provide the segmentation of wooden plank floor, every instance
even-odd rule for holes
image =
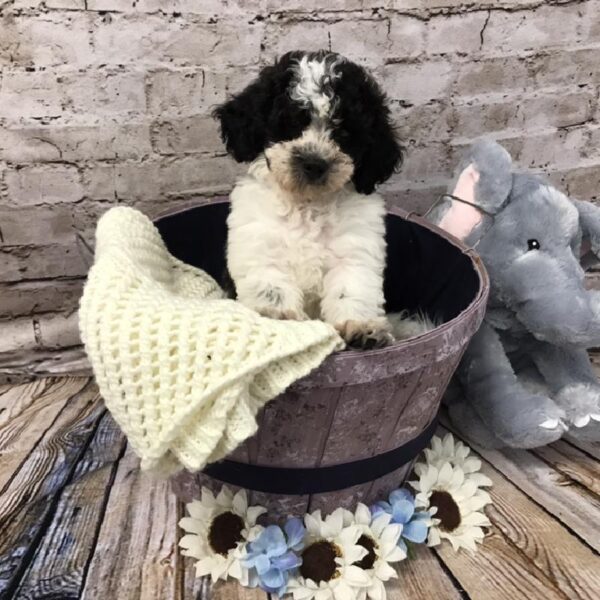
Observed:
[[[178,600],[189,599],[268,600],[266,593],[227,584],[210,591],[206,581],[194,579],[192,560],[180,556],[176,549],[180,533],[176,525],[184,510],[166,485],[140,473],[137,459],[102,404],[94,384],[85,378],[45,379],[25,385],[0,387],[0,599]],[[484,462],[484,471],[493,481],[492,496],[495,504],[487,510],[493,525],[478,554],[454,553],[447,545],[435,550],[420,547],[415,560],[402,563],[399,578],[389,588],[389,600],[508,600],[600,599],[600,446],[562,441],[537,451],[478,451]]]

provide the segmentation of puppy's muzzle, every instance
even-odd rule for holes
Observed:
[[[326,182],[328,173],[331,166],[330,162],[318,155],[312,154],[295,154],[293,159],[294,161],[294,169],[300,179],[307,184],[316,185]]]

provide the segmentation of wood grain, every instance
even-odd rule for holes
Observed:
[[[48,379],[26,385],[0,388],[0,482],[4,482],[4,493],[0,498],[0,599],[5,600],[45,599],[192,600],[270,600],[261,590],[247,590],[233,582],[219,584],[211,590],[206,579],[195,578],[194,561],[178,554],[177,543],[183,533],[176,526],[185,509],[170,491],[168,484],[140,473],[138,460],[129,449],[124,453],[124,438],[100,403],[96,388],[85,379]],[[492,525],[488,537],[475,555],[462,551],[455,554],[447,544],[433,550],[418,546],[416,559],[399,564],[399,578],[388,584],[388,600],[517,600],[596,599],[600,585],[600,544],[600,467],[597,446],[563,441],[531,452],[511,450],[499,452],[481,450],[485,473],[493,479],[493,506],[487,509]],[[263,445],[256,440],[247,447],[255,461],[262,452],[276,451],[276,439]]]
[[[42,437],[3,492],[0,504],[0,595],[13,589],[18,582],[42,537],[53,514],[58,497],[66,484],[70,481],[76,466],[82,455],[105,409],[100,404],[96,388],[89,383],[81,392],[70,398],[56,419]]]
[[[95,548],[97,533],[104,516],[105,507],[116,465],[125,448],[125,439],[109,414],[105,413],[95,435],[74,472],[71,483],[64,488],[49,526],[15,594],[15,600],[35,600],[41,598],[78,598],[85,579],[88,565]]]
[[[586,490],[600,497],[600,463],[596,460],[588,456],[580,450],[561,440],[549,446],[538,448],[532,451],[532,453],[554,468],[557,472],[561,473],[566,477]]]
[[[179,600],[183,597],[177,573],[177,502],[165,481],[152,479],[149,475],[140,472],[138,457],[128,448],[118,467],[112,487],[81,597],[88,600],[96,600],[101,598],[125,600]]]
[[[81,378],[64,378],[62,379],[44,379],[20,386],[16,386],[0,397],[0,491],[3,490],[25,459],[39,442],[69,400],[83,389],[89,381]]]
[[[0,422],[6,421],[6,417],[12,413],[12,415],[18,414],[19,410],[18,406],[23,403],[28,405],[33,403],[44,389],[55,380],[49,379],[41,379],[29,383],[13,386],[9,385],[1,386],[0,391]],[[8,412],[3,412],[9,409],[13,409]]]
[[[268,598],[266,593],[259,589],[247,589],[232,581],[220,582],[215,585],[212,591],[212,596],[211,600],[267,600]]]
[[[387,583],[388,600],[401,600],[430,599],[457,600],[462,598],[461,592],[455,587],[453,582],[440,563],[431,549],[423,545],[415,547],[415,557],[400,563],[397,568],[399,577]]]
[[[493,485],[490,491],[494,503],[485,509],[493,527],[475,555],[464,552],[456,554],[446,545],[441,546],[437,552],[474,600],[529,597],[534,593],[546,598],[577,598],[593,600],[597,597],[596,590],[600,589],[600,559],[592,549],[572,535],[560,520],[550,517],[542,504],[527,497],[517,486],[521,486],[523,473],[511,469],[511,476],[506,476],[498,468],[499,457],[515,453],[527,465],[528,457],[536,462],[537,466],[546,465],[528,452],[506,449],[502,453],[476,450],[488,459],[491,453],[494,458],[493,466],[484,462],[482,472],[492,479]],[[483,587],[485,595],[478,593]],[[446,432],[440,427],[440,433]]]
[[[492,529],[491,533],[486,537],[485,542],[474,555],[468,552],[455,553],[449,545],[441,545],[437,551],[441,559],[448,567],[471,600],[529,600],[533,599],[556,600],[565,600],[565,596],[557,590],[552,581],[539,571],[527,560],[496,530]]]
[[[573,485],[570,479],[531,453],[523,450],[507,449],[500,451],[477,448],[478,452],[501,473],[544,509],[571,529],[590,546],[600,552],[600,528],[598,516],[600,515],[600,500],[582,487]]]
[[[590,455],[592,457],[600,461],[600,442],[584,442],[568,436],[563,439],[575,447]]]
[[[186,600],[207,600],[212,597],[212,592],[209,579],[205,577],[201,578],[196,577],[195,572],[194,564],[192,560],[186,560],[182,569],[182,590],[183,588],[182,598]]]

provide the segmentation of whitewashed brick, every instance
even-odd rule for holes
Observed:
[[[193,116],[181,119],[174,119],[156,123],[153,128],[153,145],[156,151],[161,154],[173,155],[192,152],[214,152],[223,151],[224,147],[220,137],[218,124],[211,116]]]
[[[455,69],[451,63],[441,61],[439,62],[415,63],[401,63],[387,65],[383,71],[383,83],[390,99],[415,104],[422,104],[434,99],[447,97],[450,92],[455,76]]]
[[[424,52],[426,45],[425,37],[427,28],[429,25],[420,19],[403,15],[398,15],[397,17],[390,20],[390,29],[388,37],[390,41],[389,58],[402,58],[416,56]]]
[[[158,71],[150,75],[149,96],[149,109],[152,114],[163,118],[167,115],[189,116],[199,114],[207,114],[219,103],[224,101],[231,94],[239,91],[257,76],[258,69],[243,68],[218,71],[187,68],[183,69]]]
[[[509,91],[520,91],[534,86],[534,81],[529,71],[528,63],[525,57],[511,56],[474,62],[470,61],[465,62],[455,67],[457,74],[455,89],[455,95],[475,98],[491,94]]]
[[[34,333],[33,322],[31,318],[25,317],[26,318],[15,319],[7,321],[0,321],[0,354],[5,353],[12,352],[18,349],[25,348],[32,348],[36,346],[36,341]]]
[[[581,49],[573,48],[564,48],[557,52],[549,52],[541,54],[529,60],[532,77],[533,85],[547,87],[557,87],[562,90],[567,86],[577,86],[600,83],[600,70],[598,66],[600,62],[600,47],[594,47]],[[600,5],[598,13],[600,18]]]
[[[0,81],[0,114],[5,118],[17,119],[31,117],[46,117],[55,118],[60,117],[63,111],[59,77],[56,73],[47,71],[29,72],[20,70],[5,72]]]
[[[162,176],[160,163],[152,161],[141,163],[123,163],[115,165],[114,173],[115,195],[120,201],[128,201],[139,198],[144,199],[154,199],[162,197]]]
[[[95,235],[97,223],[100,217],[111,208],[118,205],[117,199],[97,201],[89,197],[85,203],[80,203],[73,208],[73,218],[74,226],[79,235],[83,238],[86,244],[91,248],[95,248]],[[82,248],[80,243],[80,250],[85,259],[89,250]]]
[[[28,72],[24,70],[6,72],[2,78],[0,90],[0,116],[16,120],[26,118],[36,118],[50,120],[75,114],[102,117],[125,113],[143,114],[146,108],[145,89],[145,73],[141,71],[117,71],[93,69],[88,71],[72,71],[58,72],[54,70]]]
[[[288,0],[284,3],[279,0],[266,0],[265,5],[265,9],[270,13],[310,12],[317,12],[333,11],[340,12],[354,10],[361,10],[372,8],[386,8],[390,6],[392,0]]]
[[[9,204],[21,206],[29,206],[41,204],[50,204],[76,202],[83,197],[83,190],[80,175],[76,167],[63,165],[49,165],[43,166],[25,167],[8,171],[4,178],[6,184]]]
[[[520,166],[546,171],[567,193],[584,198],[598,198],[600,191],[600,126],[597,96],[600,83],[600,3],[595,0],[543,2],[534,0],[288,0],[51,0],[13,0],[0,19],[0,293],[0,320],[23,319],[22,345],[33,345],[31,315],[35,316],[49,356],[61,346],[79,342],[69,327],[88,265],[81,240],[93,247],[96,222],[102,213],[118,203],[133,206],[150,215],[203,196],[226,194],[245,167],[227,158],[210,110],[251,81],[262,66],[290,49],[331,48],[371,68],[391,98],[393,119],[407,148],[405,167],[380,188],[388,199],[408,209],[425,209],[445,187],[461,150],[474,138],[488,134],[502,141]]]
[[[58,15],[51,13],[33,17],[24,15],[4,19],[2,23],[2,35],[0,35],[0,65],[20,65],[51,66],[66,64],[76,66],[89,64],[93,59],[90,31],[91,20],[85,12],[69,12]]]
[[[503,11],[491,11],[489,21],[485,30],[483,48],[487,53],[495,53],[510,54],[525,51],[538,51],[543,48],[565,45],[571,45],[587,37],[587,31],[589,27],[588,16],[578,3],[563,5],[542,6],[530,11],[507,12]]]
[[[261,12],[264,6],[264,0],[149,0],[137,0],[136,9],[142,11],[151,12],[162,11],[168,13],[200,14],[201,15],[253,15]],[[119,2],[119,0],[91,0],[95,2]]]
[[[427,25],[427,38],[426,49],[428,54],[432,55],[454,53],[459,53],[472,55],[480,50],[481,42],[481,33],[486,22],[489,18],[489,14],[485,10],[461,14],[449,15],[440,15],[430,19]]]
[[[65,112],[79,114],[93,114],[99,116],[109,116],[117,114],[130,113],[138,115],[144,113],[146,109],[145,84],[146,73],[142,71],[100,71],[92,70],[85,73],[73,73],[60,78],[60,82],[64,97]]]
[[[8,249],[0,247],[0,281],[7,282],[14,282],[28,280],[47,279],[63,277],[81,277],[87,273],[87,267],[76,245],[63,245],[55,244],[46,246],[24,246]]]
[[[78,314],[76,311],[69,314],[60,314],[42,315],[35,317],[36,326],[39,327],[40,347],[47,348],[61,348],[75,346],[81,344],[78,322]]]
[[[45,0],[45,4],[48,8],[55,9],[85,10],[86,6],[86,0]]]
[[[128,15],[116,15],[106,22],[101,21],[93,33],[94,47],[97,58],[100,62],[109,64],[148,63],[157,65],[174,63],[183,65],[218,66],[225,64],[243,65],[258,62],[262,28],[262,24],[249,25],[245,22],[237,23],[226,23],[190,22],[180,19],[170,20],[161,15],[149,15],[139,14],[134,16]]]
[[[330,25],[322,21],[293,21],[287,20],[270,22],[265,25],[265,33],[263,58],[270,61],[291,50],[304,49],[330,49],[329,31]]]
[[[26,8],[37,8],[43,4],[48,8],[55,9],[84,10],[86,0],[15,0],[12,6],[17,9]]]
[[[339,53],[356,62],[374,65],[381,64],[391,43],[388,37],[388,22],[380,19],[368,20],[359,19],[354,20],[327,22],[316,20],[285,20],[269,22],[265,25],[264,56],[272,60],[288,51],[298,49],[328,49]]]
[[[422,182],[435,175],[450,173],[454,166],[455,155],[453,149],[450,144],[430,142],[426,145],[414,146],[410,147],[406,155],[401,171],[401,179],[413,182]],[[389,184],[395,184],[392,179]]]
[[[87,0],[87,8],[91,11],[105,11],[128,12],[134,12],[135,10],[133,0]],[[163,3],[168,5],[168,1]]]
[[[117,199],[122,202],[129,202],[137,200],[148,200],[167,199],[172,197],[211,194],[218,192],[229,192],[237,176],[247,170],[247,165],[239,165],[228,157],[221,156],[211,157],[196,155],[176,159],[152,160],[141,162],[125,162],[112,165],[103,165],[84,171],[84,181],[87,197],[91,199],[111,201]]]
[[[229,192],[238,176],[244,173],[247,169],[247,165],[240,165],[228,157],[188,157],[175,161],[169,162],[162,167],[160,175],[161,192],[166,196],[184,196],[208,194],[219,192]]]
[[[66,207],[46,207],[24,208],[19,206],[12,209],[0,208],[0,228],[2,232],[1,246],[32,245],[43,245],[51,243],[72,243],[75,239],[75,233],[70,209]]]
[[[331,49],[358,63],[364,63],[375,66],[383,63],[383,57],[387,55],[390,44],[388,37],[388,22],[381,20],[350,20],[333,23],[328,27],[331,44]]]
[[[521,132],[558,127],[567,127],[582,123],[592,118],[595,104],[595,97],[591,92],[574,92],[576,93],[525,96],[521,97],[517,96],[498,102],[477,104],[473,102],[452,108],[448,117],[453,123],[452,131],[455,137],[478,138],[485,132],[496,132],[508,129]]]
[[[404,10],[417,9],[421,11],[427,11],[433,9],[437,9],[448,8],[453,9],[476,8],[519,8],[531,6],[534,7],[540,5],[540,0],[391,0],[391,7],[398,10]]]
[[[452,108],[441,102],[435,102],[425,105],[412,105],[407,107],[395,105],[391,108],[395,126],[401,139],[408,143],[413,143],[431,140],[446,140],[452,137],[454,124],[451,118]]]
[[[0,283],[0,319],[13,318],[26,314],[33,314],[41,312],[62,311],[71,311],[77,308],[83,285],[83,279],[69,280],[59,280],[49,281],[30,281],[6,284]]]
[[[25,162],[41,162],[61,160],[67,161],[121,159],[142,157],[151,152],[149,125],[114,121],[107,119],[92,125],[80,125],[72,121],[65,125],[57,125],[52,122],[43,127],[14,125],[10,127],[0,127],[0,159],[16,163]]]
[[[90,200],[101,200],[114,201],[117,199],[116,190],[116,169],[115,164],[99,163],[82,168],[82,178],[84,190],[84,196]]]

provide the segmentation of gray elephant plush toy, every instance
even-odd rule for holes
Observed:
[[[600,346],[600,292],[585,290],[583,271],[600,257],[600,209],[590,203],[571,200],[540,177],[513,171],[511,157],[504,148],[491,140],[476,142],[468,151],[451,186],[451,193],[432,213],[431,219],[441,227],[475,247],[487,268],[491,282],[490,296],[483,325],[471,342],[460,364],[448,402],[451,421],[467,438],[486,446],[536,447],[555,441],[568,431],[570,436],[593,441],[600,440],[600,386],[588,357],[587,348]]]

